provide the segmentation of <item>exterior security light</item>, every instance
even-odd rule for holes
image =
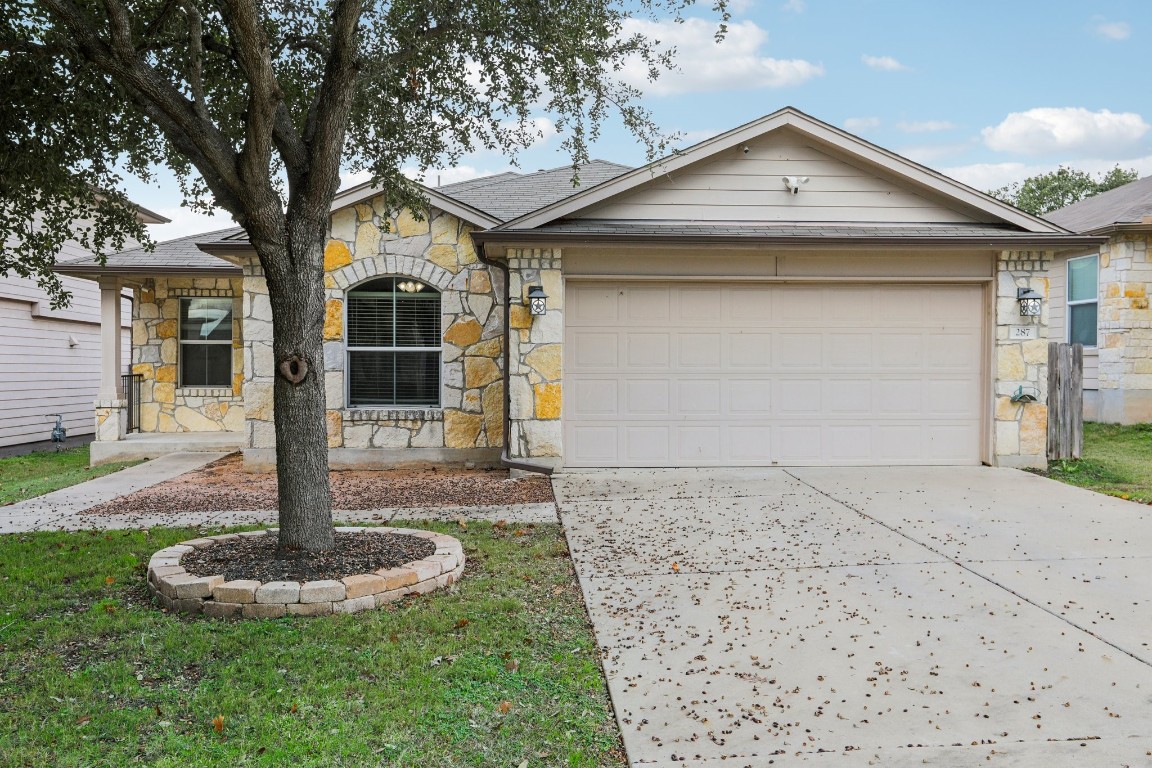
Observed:
[[[1042,300],[1044,296],[1030,288],[1018,288],[1017,297],[1020,308],[1020,316],[1025,317],[1036,317],[1041,315]]]
[[[800,187],[809,182],[809,177],[803,176],[786,176],[781,178],[785,186],[789,189],[791,194],[794,195],[798,194]]]
[[[538,286],[531,286],[528,291],[528,302],[531,316],[542,316],[546,314],[547,308],[546,302],[548,298],[542,287]]]

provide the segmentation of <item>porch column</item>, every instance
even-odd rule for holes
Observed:
[[[95,440],[106,441],[123,439],[126,433],[126,408],[121,377],[121,292],[122,286],[120,280],[114,277],[101,277],[98,281],[101,297],[101,367],[99,388],[95,405],[96,432]]]

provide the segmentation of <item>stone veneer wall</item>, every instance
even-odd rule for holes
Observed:
[[[240,318],[241,280],[226,278],[174,278],[147,279],[137,291],[133,305],[132,372],[143,376],[141,387],[140,431],[166,433],[218,431],[243,431],[245,420],[242,389],[243,376],[242,325]],[[179,326],[179,300],[184,297],[232,297],[234,301],[233,324],[233,381],[231,387],[213,388],[181,388],[178,383]]]
[[[994,388],[995,403],[993,449],[996,464],[1000,466],[1047,468],[1047,384],[1049,267],[1053,254],[1049,252],[1023,252],[1007,251],[1000,253],[997,262],[995,311],[996,325],[995,383]],[[1017,288],[1033,288],[1045,297],[1041,316],[1037,318],[1020,317]],[[1034,340],[1018,341],[1009,338],[1010,327],[1036,324],[1038,337]],[[1013,403],[1011,398],[1020,386],[1038,391],[1036,403]]]
[[[1106,422],[1139,423],[1152,421],[1152,311],[1149,307],[1149,295],[1152,290],[1152,263],[1150,259],[1152,236],[1141,233],[1116,235],[1100,249],[1099,275],[1100,289],[1098,329],[1099,333],[1099,364],[1100,420]]]
[[[324,328],[324,363],[330,461],[333,468],[378,466],[415,461],[495,463],[502,445],[503,401],[502,285],[496,271],[479,261],[469,233],[473,227],[452,215],[433,209],[421,222],[407,210],[391,216],[383,207],[382,197],[341,209],[333,214],[325,259],[326,314]],[[346,291],[371,278],[391,275],[417,278],[441,292],[442,359],[440,408],[415,409],[393,408],[353,409],[346,407],[344,320]],[[244,264],[245,380],[244,387],[250,446],[244,455],[250,469],[269,469],[274,461],[272,325],[266,285],[258,261],[253,257]]]
[[[563,452],[561,423],[562,407],[562,385],[564,288],[560,249],[509,249],[508,254],[511,304],[509,346],[510,428],[509,456],[551,466],[560,465]],[[539,284],[548,296],[546,315],[532,317],[526,304],[527,289]]]

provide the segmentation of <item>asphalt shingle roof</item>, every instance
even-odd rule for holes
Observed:
[[[509,221],[563,199],[580,190],[600,184],[630,171],[630,167],[602,160],[593,160],[578,167],[579,186],[572,185],[573,167],[565,166],[529,174],[506,173],[496,176],[437,187],[435,190],[503,221]]]
[[[1046,219],[1067,229],[1077,232],[1090,232],[1115,224],[1140,223],[1144,217],[1152,216],[1152,175],[1091,197],[1045,215]]]
[[[153,251],[149,252],[142,247],[123,251],[109,256],[105,265],[101,267],[93,257],[86,256],[57,263],[57,270],[65,273],[90,271],[94,273],[105,272],[170,271],[174,270],[238,272],[239,268],[224,260],[206,253],[197,247],[198,243],[221,242],[247,237],[241,227],[232,227],[207,233],[201,233],[157,243]]]

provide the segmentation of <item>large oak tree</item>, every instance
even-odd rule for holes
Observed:
[[[650,156],[663,148],[661,134],[619,74],[625,65],[646,67],[653,78],[672,61],[656,41],[623,32],[632,13],[678,18],[689,0],[0,0],[0,241],[20,240],[0,253],[0,272],[35,276],[59,299],[63,294],[49,267],[63,240],[73,236],[101,256],[120,248],[127,237],[146,238],[122,189],[124,173],[147,179],[161,166],[175,172],[188,206],[223,208],[246,230],[266,275],[272,310],[275,361],[308,373],[297,383],[278,375],[274,392],[281,550],[323,550],[333,545],[324,412],[322,258],[330,207],[343,170],[368,173],[387,190],[391,205],[422,207],[418,189],[400,174],[405,163],[422,169],[456,162],[465,153],[484,148],[512,154],[537,138],[533,116],[551,115],[574,164],[583,161],[606,119],[618,119],[646,144]],[[725,0],[712,4],[723,31]]]

